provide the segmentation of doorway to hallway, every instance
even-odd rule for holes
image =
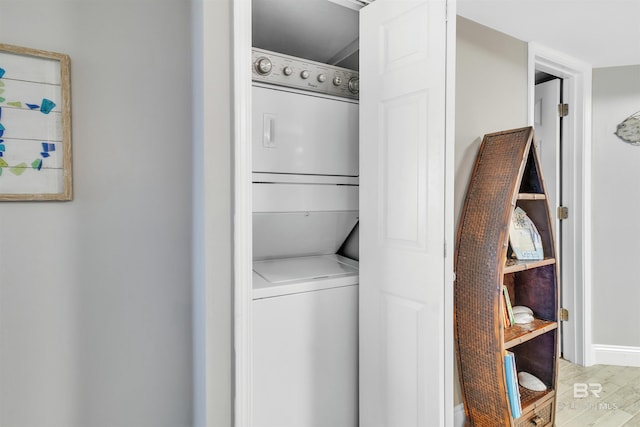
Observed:
[[[591,255],[591,212],[590,205],[591,183],[591,154],[589,149],[591,142],[591,65],[531,41],[529,45],[529,123],[536,128],[536,136],[543,139],[541,148],[544,158],[542,168],[548,191],[554,192],[552,211],[557,211],[558,205],[564,208],[561,213],[565,219],[556,221],[556,239],[559,243],[558,251],[561,265],[560,277],[561,297],[561,307],[568,310],[568,320],[563,321],[561,327],[561,341],[562,353],[565,358],[580,365],[589,365],[593,363],[591,336],[591,273],[589,268]],[[555,118],[546,120],[552,123],[550,136],[545,136],[536,121],[536,109],[539,114],[538,121],[545,121],[536,93],[536,75],[543,79],[537,81],[542,83],[546,80],[557,82],[548,85],[558,85],[547,110],[555,114]],[[568,111],[563,106],[558,114],[558,104],[568,104]]]

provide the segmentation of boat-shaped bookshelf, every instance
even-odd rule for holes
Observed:
[[[461,386],[467,420],[472,426],[553,426],[555,418],[558,340],[558,271],[551,217],[535,145],[533,128],[528,127],[485,135],[479,150],[468,188],[458,230],[455,260],[455,327],[457,356]],[[516,207],[522,209],[534,225],[544,254],[540,259],[516,259],[510,243],[510,227]],[[504,358],[508,353],[514,355],[516,372],[526,372],[538,378],[544,385],[545,390],[535,391],[519,386],[517,399],[518,409],[513,408],[507,386],[510,377]],[[525,323],[507,324],[504,293],[505,287],[512,306],[526,306],[533,311],[533,320]]]

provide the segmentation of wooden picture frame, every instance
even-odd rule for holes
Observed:
[[[72,194],[70,60],[68,55],[0,43],[0,201],[53,200],[72,200]]]

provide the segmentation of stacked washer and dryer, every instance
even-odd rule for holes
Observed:
[[[358,72],[255,48],[252,54],[253,84],[252,90],[253,226],[253,338],[253,418],[255,427],[355,427],[358,423],[358,265],[357,256],[358,185]]]

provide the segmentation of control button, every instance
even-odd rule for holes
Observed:
[[[285,66],[283,69],[283,74],[286,76],[290,76],[293,72],[292,68],[289,66]]]
[[[342,78],[339,76],[335,76],[333,80],[334,87],[335,86],[340,86],[342,83]]]
[[[264,75],[268,74],[271,72],[272,68],[272,64],[270,60],[265,57],[261,57],[256,60],[255,65],[256,70],[259,74]]]
[[[359,78],[355,77],[353,77],[349,80],[348,84],[348,88],[350,92],[354,94],[358,94],[359,92]]]
[[[308,79],[310,76],[310,72],[306,70],[303,70],[300,74],[301,78],[304,79]]]
[[[319,74],[317,77],[318,82],[322,83],[326,81],[326,76],[323,74]]]

